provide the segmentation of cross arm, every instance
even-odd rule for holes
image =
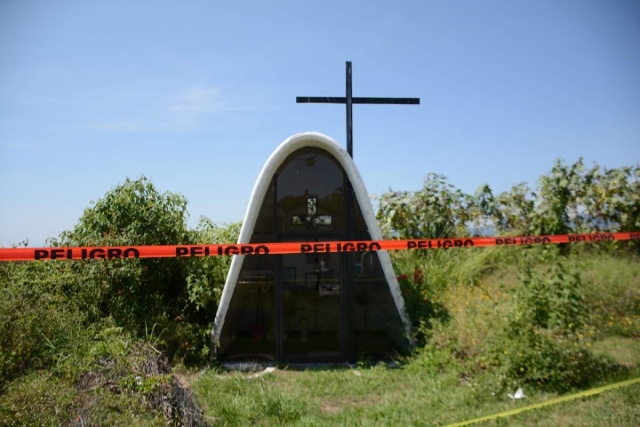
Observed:
[[[373,97],[352,97],[352,104],[395,104],[416,105],[420,105],[420,98],[395,98]],[[346,104],[346,97],[296,97],[296,103],[321,103],[342,104]]]

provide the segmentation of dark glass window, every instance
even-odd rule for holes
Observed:
[[[261,255],[259,256],[245,256],[235,289],[225,318],[225,322],[221,333],[219,353],[222,360],[254,360],[258,361],[275,360],[276,354],[276,302],[275,298],[277,255]],[[273,236],[264,234],[254,233],[251,240],[252,243],[272,242]]]
[[[355,304],[354,311],[356,352],[358,357],[384,357],[396,352],[404,354],[409,347],[409,343],[405,335],[404,325],[396,306],[376,252],[361,252],[356,254],[354,282],[354,294]],[[370,240],[369,233],[360,233],[355,236],[359,240]]]
[[[340,165],[323,150],[311,148],[305,148],[294,153],[285,161],[278,171],[277,176],[277,196],[278,220],[277,231],[285,231],[344,232],[344,196],[343,192],[344,178],[344,172]]]
[[[312,255],[302,254],[282,255],[282,359],[289,361],[317,361],[340,360],[343,349],[342,327],[343,323],[342,284],[342,258],[340,253],[325,253]]]
[[[275,180],[272,178],[266,193],[255,224],[254,233],[274,233],[275,221],[274,223],[275,207]]]

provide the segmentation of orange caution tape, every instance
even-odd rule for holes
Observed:
[[[342,252],[362,252],[390,250],[441,249],[456,247],[485,247],[515,245],[552,244],[640,239],[640,232],[609,233],[508,237],[494,237],[433,239],[312,242],[235,244],[191,245],[125,246],[101,247],[59,247],[37,248],[0,248],[0,261],[64,260],[97,259],[152,258],[244,255],[289,254],[300,254]]]

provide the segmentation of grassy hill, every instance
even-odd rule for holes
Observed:
[[[63,261],[3,263],[0,273],[0,425],[166,425],[167,420],[177,425],[285,425],[444,425],[539,402],[558,396],[640,376],[640,252],[637,242],[600,242],[554,246],[467,248],[393,253],[393,262],[414,327],[417,349],[409,358],[398,357],[392,367],[361,362],[353,367],[299,371],[282,366],[273,373],[253,378],[246,374],[225,372],[211,359],[209,333],[230,261],[229,257]],[[390,192],[381,196],[378,218],[387,237],[449,237],[467,235],[488,224],[502,235],[640,229],[640,167],[606,170],[559,163],[541,179],[535,192],[522,185],[495,196],[487,185],[471,196],[453,188],[440,176],[429,175],[423,188],[415,192]],[[225,243],[236,241],[240,224],[216,225],[204,218],[194,230],[186,226],[186,199],[174,193],[161,193],[145,177],[123,182],[85,210],[75,227],[48,242],[53,246]],[[521,425],[640,425],[638,384],[596,396],[526,413],[498,423]],[[527,397],[516,402],[506,397],[521,386]]]

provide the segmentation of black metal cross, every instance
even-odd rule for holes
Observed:
[[[391,98],[369,97],[352,97],[352,65],[351,61],[346,61],[346,97],[296,97],[296,103],[323,103],[346,104],[347,148],[349,154],[353,159],[353,134],[352,111],[352,104],[396,104],[415,105],[420,104],[420,98]]]
[[[317,225],[332,225],[332,215],[317,215],[317,197],[306,197],[306,215],[296,215],[292,216],[292,225],[306,225],[308,230],[315,230],[317,227]]]

